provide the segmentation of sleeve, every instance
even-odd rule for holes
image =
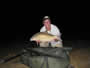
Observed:
[[[62,41],[61,37],[62,33],[61,33],[59,28],[56,26],[54,26],[54,31],[56,32],[53,34],[61,38],[59,39]]]
[[[53,28],[54,34],[57,36],[61,36],[61,34],[60,29],[56,26],[54,24]]]

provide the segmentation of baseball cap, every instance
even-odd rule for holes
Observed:
[[[49,17],[49,16],[45,16],[44,19],[50,18]]]

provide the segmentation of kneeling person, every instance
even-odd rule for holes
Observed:
[[[51,25],[51,21],[49,17],[47,16],[45,16],[43,20],[43,22],[44,26],[40,29],[40,32],[48,32],[48,33],[56,36],[60,38],[60,39],[60,41],[57,41],[57,39],[51,42],[51,47],[63,47],[61,38],[59,37],[61,37],[61,35],[60,31],[57,26],[56,26],[52,24]],[[40,47],[48,47],[49,45],[49,43],[45,42],[46,43],[41,42],[43,43],[40,43]]]

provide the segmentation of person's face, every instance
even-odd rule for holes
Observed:
[[[51,21],[48,19],[44,20],[43,22],[46,29],[47,30],[51,30]]]

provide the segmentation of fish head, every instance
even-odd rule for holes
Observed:
[[[32,41],[36,41],[36,38],[33,38],[33,37],[29,40]]]

